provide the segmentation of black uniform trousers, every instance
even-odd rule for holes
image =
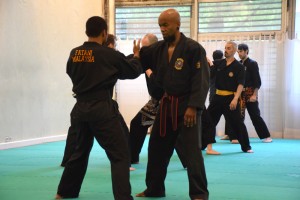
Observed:
[[[207,182],[204,163],[201,148],[201,114],[200,111],[197,117],[198,118],[197,125],[190,127],[183,126],[183,116],[178,116],[178,127],[175,132],[172,128],[171,116],[167,116],[166,121],[166,134],[163,138],[160,134],[160,115],[158,114],[155,120],[149,142],[148,153],[148,160],[146,178],[146,184],[147,188],[144,192],[146,196],[155,197],[160,197],[165,196],[165,187],[164,183],[167,173],[167,168],[175,147],[178,136],[180,137],[182,149],[186,159],[187,171],[189,182],[189,194],[191,199],[199,198],[204,199],[208,199],[209,193],[207,189]]]
[[[208,144],[216,143],[215,137],[216,135],[216,129],[214,125],[206,108],[205,108],[202,113],[202,119],[201,117],[202,127],[202,150],[205,150]]]
[[[229,106],[234,97],[234,95],[221,96],[221,95],[216,94],[214,97],[207,110],[211,118],[213,125],[216,127],[220,119],[222,114],[224,115],[226,122],[228,122],[231,127],[237,135],[237,138],[241,146],[242,152],[246,152],[251,149],[247,130],[245,125],[242,119],[241,118],[239,102],[237,105],[235,110],[230,110]]]
[[[61,164],[61,166],[65,166],[67,162],[70,158],[74,152],[76,147],[77,142],[77,138],[78,134],[77,135],[76,130],[74,127],[70,126],[68,130],[68,131],[65,148],[63,158]],[[120,123],[122,127],[123,132],[127,139],[129,148],[131,146],[129,136],[129,130],[127,125],[121,113],[118,111],[118,118]],[[114,105],[118,109],[118,105],[116,101],[113,101]],[[131,165],[132,164],[129,164],[129,168]]]
[[[131,163],[138,163],[139,161],[139,155],[141,151],[145,138],[148,132],[148,128],[152,125],[142,125],[142,113],[138,112],[135,117],[131,120],[130,125],[130,143],[131,159]]]
[[[66,143],[63,158],[61,164],[61,166],[65,166],[67,162],[70,158],[74,152],[76,147],[77,142],[77,138],[76,129],[75,131],[74,127],[70,126],[68,130],[66,141]]]
[[[228,135],[230,141],[231,140],[235,140],[237,138],[236,134],[235,134],[227,121],[225,121],[225,133],[223,134]]]
[[[142,113],[138,112],[135,117],[131,120],[130,127],[130,141],[131,161],[132,164],[140,162],[139,161],[139,156],[145,140],[145,138],[148,132],[148,128],[152,125],[142,125]],[[178,140],[176,145],[175,148],[177,154],[181,162],[183,167],[186,168],[186,159],[183,152],[184,151],[182,147],[181,146],[181,140]]]
[[[66,164],[61,180],[59,184],[57,193],[65,198],[74,198],[78,197],[83,180],[87,169],[89,156],[93,145],[94,137],[99,144],[105,151],[111,164],[111,173],[113,193],[116,200],[132,200],[131,192],[131,188],[129,180],[129,172],[128,167],[130,163],[128,142],[124,133],[123,132],[120,121],[117,116],[107,121],[83,121],[77,122],[71,121],[71,126],[76,130],[77,136],[77,144],[74,152]]]
[[[254,102],[250,102],[248,101],[250,97],[253,93],[253,90],[249,95],[248,93],[243,91],[241,95],[242,102],[241,103],[241,107],[242,111],[241,112],[241,117],[243,121],[245,120],[246,108],[248,112],[253,125],[259,138],[262,139],[267,138],[271,136],[269,131],[265,122],[261,116],[259,107],[259,103],[258,101]],[[225,131],[226,129],[230,139],[230,140],[235,139],[237,138],[237,134],[233,131],[231,126],[226,124],[226,126]]]
[[[270,133],[267,127],[265,122],[261,116],[260,113],[259,105],[258,101],[254,102],[246,102],[246,107],[253,125],[260,139],[262,139],[270,137]],[[243,120],[245,119],[244,117]]]

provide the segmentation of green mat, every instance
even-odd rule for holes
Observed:
[[[210,200],[300,200],[300,140],[274,139],[272,143],[262,143],[258,138],[251,138],[251,145],[255,153],[253,154],[242,153],[240,149],[240,145],[235,144],[231,144],[227,141],[222,141],[217,138],[217,142],[213,147],[223,154],[218,156],[207,155],[203,152],[208,180],[210,195]],[[61,161],[65,145],[65,141],[61,141],[20,148],[4,150],[0,150],[0,200],[49,200],[54,198],[59,180],[63,170],[59,165]],[[113,200],[110,175],[110,164],[104,152],[95,142],[91,155],[88,170],[82,188],[79,199],[85,200]],[[188,191],[188,182],[186,172],[182,167],[176,154],[174,154],[168,169],[168,175],[166,179],[166,191],[167,197],[155,199],[174,200],[189,200]],[[137,169],[131,173],[132,195],[139,193],[145,189],[145,176],[147,157],[147,152],[148,136],[147,138],[140,157],[140,164],[133,166]],[[134,198],[141,200],[154,198]]]

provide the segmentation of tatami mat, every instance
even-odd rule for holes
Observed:
[[[217,138],[217,143],[213,147],[223,154],[218,156],[205,155],[205,151],[203,152],[206,168],[210,194],[210,200],[300,200],[300,140],[282,139],[274,139],[274,142],[266,144],[255,138],[251,138],[251,145],[255,153],[253,154],[242,153],[238,144],[231,144],[227,141],[222,141]],[[20,148],[4,150],[0,151],[0,200],[49,200],[54,198],[59,180],[63,170],[59,165],[61,161],[66,141],[62,141]],[[87,174],[83,183],[79,199],[86,200],[113,200],[110,175],[110,165],[103,150],[95,143],[90,158]],[[168,175],[165,182],[167,197],[156,199],[173,200],[188,200],[188,182],[186,172],[182,167],[175,153],[168,168]],[[145,176],[147,157],[147,152],[148,136],[147,138],[140,159],[140,164],[134,165],[136,171],[131,172],[132,195],[145,190]],[[142,200],[146,198],[134,198]]]

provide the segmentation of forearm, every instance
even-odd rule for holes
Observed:
[[[239,84],[235,93],[234,98],[236,100],[238,100],[239,96],[240,98],[241,93],[243,90],[243,85],[241,84]]]
[[[255,88],[254,91],[253,95],[258,96],[258,88]]]

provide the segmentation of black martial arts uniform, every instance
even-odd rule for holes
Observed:
[[[215,137],[216,133],[216,129],[208,113],[207,108],[204,108],[202,114],[202,150],[204,150],[206,149],[208,144],[216,143]],[[219,59],[212,61],[214,65],[210,66],[210,72],[209,91],[210,91],[209,96],[209,104],[210,104],[216,92],[215,83],[216,75],[213,71],[215,67],[214,66],[219,64],[217,63],[221,61],[221,59]]]
[[[239,84],[244,85],[245,79],[245,68],[239,61],[235,60],[227,66],[226,63],[226,59],[223,59],[214,65],[214,70],[210,73],[215,73],[216,79],[215,86],[216,84],[216,93],[213,97],[212,101],[207,109],[210,117],[214,126],[216,126],[218,123],[222,114],[224,115],[226,122],[228,122],[234,131],[234,132],[238,133],[237,138],[241,146],[242,151],[246,152],[251,149],[251,148],[246,127],[243,121],[240,116],[240,110],[239,101],[235,110],[230,110],[229,106],[234,97],[234,93],[235,93]],[[211,136],[215,138],[215,135]]]
[[[259,72],[259,68],[257,62],[253,60],[248,57],[243,63],[243,64],[246,68],[246,78],[244,88],[244,90],[241,95],[241,101],[242,107],[241,114],[243,121],[245,118],[245,113],[246,107],[253,125],[260,139],[262,139],[270,137],[270,133],[268,129],[266,124],[260,114],[259,104],[258,99],[254,102],[250,102],[249,100],[252,95],[253,95],[254,91],[255,88],[259,89],[261,86],[261,80]]]
[[[131,188],[129,180],[129,172],[128,167],[130,162],[128,144],[120,123],[118,116],[118,111],[113,101],[111,92],[118,78],[119,79],[132,79],[138,77],[141,72],[141,64],[139,60],[135,58],[127,60],[125,56],[119,52],[107,47],[102,46],[95,42],[86,42],[82,45],[72,50],[67,65],[67,73],[71,78],[73,85],[73,91],[76,95],[77,101],[71,112],[71,126],[77,131],[77,145],[75,151],[67,163],[60,181],[57,194],[65,198],[77,198],[87,169],[89,155],[95,138],[99,144],[105,151],[111,163],[111,173],[114,198],[120,200],[129,200],[133,199],[131,195]]]
[[[164,92],[162,88],[151,82],[147,76],[145,75],[148,91],[151,98],[141,109],[130,122],[130,139],[129,144],[130,142],[131,162],[132,164],[139,163],[139,155],[141,151],[146,136],[148,132],[148,128],[153,124],[159,108],[159,101],[162,97]],[[182,164],[183,168],[186,168],[186,159],[184,155],[182,147],[180,145],[181,141],[178,141],[175,147],[176,152]]]
[[[145,138],[148,132],[148,128],[152,125],[153,125],[155,117],[159,108],[159,101],[163,95],[164,91],[159,87],[155,84],[151,82],[147,76],[145,75],[146,82],[147,84],[148,92],[151,97],[151,98],[135,116],[131,121],[130,124],[130,139],[131,163],[138,163],[139,161],[139,155],[141,151]]]
[[[68,130],[68,131],[65,148],[63,158],[61,164],[62,167],[65,167],[66,164],[69,159],[70,159],[76,148],[77,143],[77,139],[78,133],[77,135],[76,129],[73,128],[75,127],[70,126]],[[130,136],[129,130],[127,125],[121,113],[118,111],[118,118],[122,128],[123,132],[127,138],[129,147],[131,147],[130,140],[129,136]],[[113,101],[113,102],[117,110],[120,110],[119,109],[118,103],[114,100]],[[129,164],[129,167],[131,167],[131,164]],[[129,155],[130,157],[131,160],[131,155]]]
[[[201,127],[199,126],[201,122],[201,111],[204,107],[205,100],[208,92],[209,82],[209,69],[204,48],[198,43],[188,38],[181,34],[180,40],[175,48],[170,63],[168,57],[168,43],[164,41],[160,41],[148,47],[141,48],[141,57],[143,66],[149,66],[153,72],[150,79],[161,87],[165,92],[160,103],[160,109],[155,120],[149,142],[148,155],[148,161],[146,177],[146,182],[147,188],[144,192],[145,196],[154,197],[165,196],[165,187],[164,183],[167,173],[167,168],[175,146],[177,138],[180,134],[183,151],[187,161],[187,170],[189,182],[189,195],[191,199],[199,198],[204,199],[208,199],[207,182],[204,163],[201,150]],[[194,107],[198,109],[197,120],[197,124],[192,127],[185,126],[183,117],[188,106]],[[143,65],[145,63],[149,64],[151,65]]]
[[[255,88],[259,89],[261,86],[261,80],[259,72],[259,68],[257,62],[253,60],[248,57],[243,63],[243,64],[246,68],[246,76],[244,88],[241,94],[241,116],[244,122],[245,118],[246,110],[246,108],[248,112],[253,125],[260,139],[264,139],[269,137],[271,136],[266,124],[262,117],[261,118],[258,99],[254,102],[250,102],[249,100],[250,98],[254,93]],[[237,135],[231,127],[229,126],[230,133],[229,137],[231,138],[229,139],[236,139]]]

